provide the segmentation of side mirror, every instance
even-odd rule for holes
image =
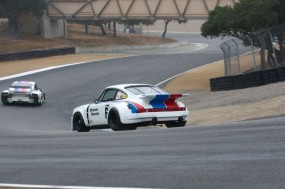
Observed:
[[[94,102],[96,104],[98,104],[99,100],[97,99],[95,99]]]

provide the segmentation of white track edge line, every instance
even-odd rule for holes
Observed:
[[[0,188],[3,187],[8,187],[25,188],[42,189],[152,189],[150,188],[136,188],[118,187],[97,187],[79,186],[67,186],[49,185],[33,185],[15,184],[10,184],[0,183]]]
[[[0,81],[2,81],[15,78],[24,76],[33,74],[38,73],[55,69],[60,68],[72,66],[81,64],[85,64],[95,62],[109,60],[115,59],[119,59],[123,58],[137,56],[135,55],[123,55],[123,57],[119,57],[109,58],[97,60],[92,60],[88,61],[78,62],[67,64],[60,65],[47,67],[46,68],[42,68],[25,72],[20,73],[7,76],[1,77],[0,76]]]

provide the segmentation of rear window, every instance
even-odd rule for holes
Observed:
[[[29,86],[18,86],[14,85],[10,87],[15,88],[20,88],[31,89],[31,87]]]
[[[152,86],[132,86],[130,87],[126,87],[125,89],[132,93],[136,95],[152,94],[163,94],[167,93],[162,90],[156,87]]]
[[[16,82],[12,84],[11,87],[18,88],[30,88],[34,85],[32,83],[24,82]]]

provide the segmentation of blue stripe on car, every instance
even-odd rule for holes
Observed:
[[[167,108],[167,107],[164,102],[164,99],[165,101],[168,97],[169,99],[169,94],[158,94],[154,99],[150,101],[150,106],[151,104],[153,108]]]
[[[128,101],[128,106],[131,110],[132,113],[137,113],[138,111],[135,105],[129,102]]]

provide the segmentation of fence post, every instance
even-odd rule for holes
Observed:
[[[233,38],[232,40],[236,46],[236,52],[238,63],[238,71],[240,74],[240,56],[239,58],[240,54],[239,51],[238,44]]]
[[[231,75],[231,67],[230,52],[230,46],[225,42],[224,42],[219,46],[223,52],[224,56],[224,64],[225,72],[225,76],[227,76]],[[226,48],[222,47],[225,46],[226,46]]]
[[[271,43],[274,56],[274,59],[276,67],[279,67],[277,62],[275,48],[273,42],[273,40],[271,32],[267,29],[264,30],[269,34]]]

